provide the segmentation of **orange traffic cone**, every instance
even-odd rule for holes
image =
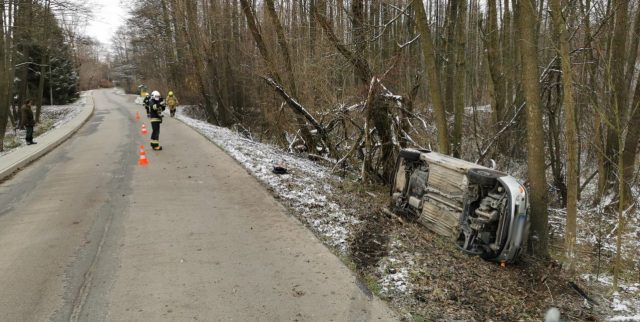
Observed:
[[[142,124],[141,134],[144,135],[146,135],[148,132],[146,128],[146,125],[144,124]]]
[[[143,145],[141,145],[140,148],[140,155],[138,163],[141,166],[145,166],[149,163],[147,158],[146,157],[146,153],[145,153]]]
[[[135,117],[136,121],[139,121],[140,119],[140,115],[138,111],[136,111],[136,116]]]

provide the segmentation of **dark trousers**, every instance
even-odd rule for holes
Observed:
[[[34,127],[32,126],[26,126],[26,138],[25,138],[27,143],[32,143],[33,141],[33,135]]]
[[[158,122],[151,122],[152,129],[151,140],[151,145],[152,147],[156,147],[159,146],[160,125],[162,123]]]

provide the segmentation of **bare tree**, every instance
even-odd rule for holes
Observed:
[[[556,39],[558,44],[557,50],[561,60],[562,68],[563,101],[565,120],[566,156],[567,162],[567,221],[565,231],[565,255],[569,264],[569,269],[572,273],[575,269],[576,253],[576,227],[578,188],[578,151],[576,121],[575,117],[576,113],[573,91],[573,81],[567,28],[562,15],[560,0],[553,0],[550,2]]]
[[[540,92],[537,51],[537,36],[535,30],[537,17],[533,0],[520,0],[518,4],[519,14],[519,27],[521,35],[520,48],[522,63],[522,81],[526,100],[527,120],[527,148],[528,174],[530,185],[531,216],[533,235],[533,253],[543,256],[547,256],[548,231],[547,190],[545,175],[544,146],[539,143],[543,141],[544,134],[543,130],[540,97]]]
[[[465,99],[466,77],[465,62],[467,58],[465,54],[467,26],[466,22],[467,16],[467,1],[463,0],[458,2],[456,30],[455,57],[456,64],[455,73],[455,94],[453,98],[454,106],[454,127],[452,139],[452,154],[456,157],[461,157],[462,153],[462,145],[463,129],[462,129],[465,104]]]
[[[414,6],[418,29],[421,35],[421,45],[426,68],[426,72],[429,82],[428,86],[435,115],[438,132],[438,145],[440,153],[449,154],[449,144],[446,120],[445,109],[442,101],[439,72],[436,63],[430,29],[428,25],[426,14],[422,1],[414,1]]]

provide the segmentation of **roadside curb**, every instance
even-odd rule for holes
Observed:
[[[95,103],[91,92],[85,105],[80,113],[67,123],[46,133],[44,136],[40,136],[37,145],[33,145],[21,147],[19,151],[13,151],[4,156],[0,157],[0,182],[26,166],[30,163],[40,158],[67,140],[74,134],[90,119],[94,112],[95,108]]]

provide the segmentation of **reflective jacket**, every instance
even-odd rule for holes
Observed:
[[[158,100],[152,98],[149,102],[149,106],[150,122],[162,122],[162,113],[165,109],[165,103],[162,98]]]
[[[166,102],[167,106],[171,109],[176,109],[174,108],[178,105],[178,101],[176,97],[174,96],[168,96],[166,100]]]

